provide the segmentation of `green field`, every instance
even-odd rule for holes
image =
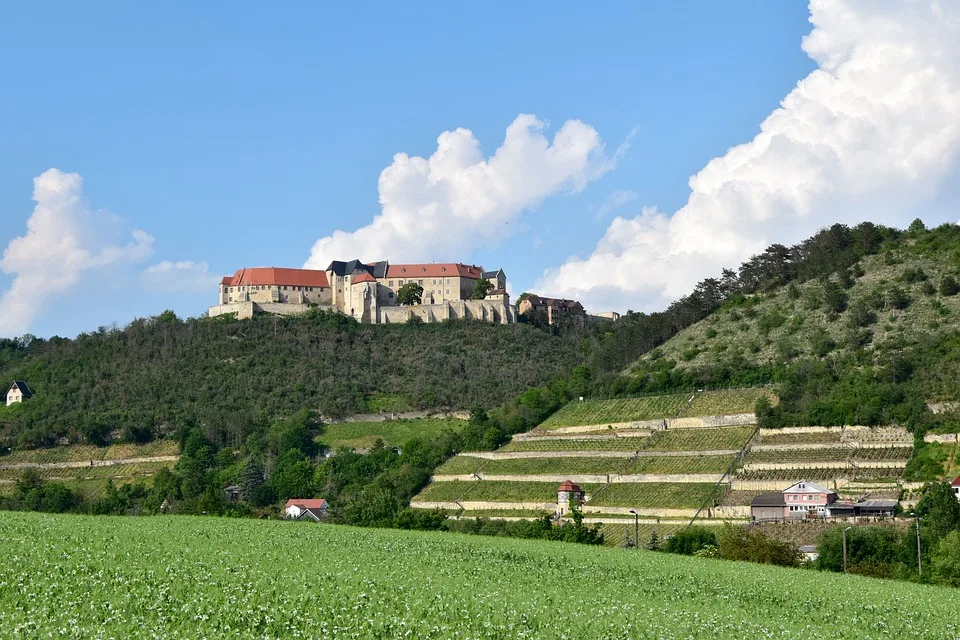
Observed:
[[[601,425],[634,421],[675,417],[693,393],[682,393],[670,395],[602,400],[586,400],[582,402],[571,402],[549,417],[541,426],[544,430],[573,426]]]
[[[363,449],[372,447],[377,439],[381,439],[388,445],[401,446],[411,439],[422,437],[431,439],[445,430],[458,430],[465,425],[465,421],[452,418],[424,418],[418,419],[370,422],[337,423],[325,425],[323,434],[317,438],[318,442],[332,449],[343,448],[358,448]]]
[[[478,536],[348,528],[308,523],[180,517],[122,518],[6,513],[0,517],[0,630],[9,638],[345,638],[507,639],[614,638],[730,638],[945,639],[960,635],[960,590],[637,551]],[[630,528],[625,525],[610,528],[610,535]]]

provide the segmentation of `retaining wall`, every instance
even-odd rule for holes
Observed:
[[[559,451],[555,452],[539,451],[505,452],[501,451],[487,452],[464,452],[458,455],[469,457],[491,460],[563,458],[617,458],[628,459],[636,457],[641,458],[674,457],[727,456],[732,456],[739,453],[739,449],[734,450],[678,451],[591,451],[587,450],[573,451]]]
[[[715,483],[729,479],[725,474],[562,474],[489,474],[481,472],[473,474],[462,474],[436,475],[431,478],[431,482],[480,481],[532,482],[555,483],[559,484],[566,480],[580,484],[630,484],[653,483]]]
[[[924,437],[924,442],[929,443],[939,443],[950,444],[960,442],[960,434],[952,433],[954,434],[926,434]]]
[[[471,501],[452,502],[444,501],[415,501],[410,503],[411,508],[428,509],[443,509],[458,510],[462,508],[467,511],[484,510],[507,510],[556,511],[557,502],[505,502]]]
[[[817,469],[877,469],[904,468],[907,463],[906,459],[899,461],[858,461],[855,465],[845,461],[800,461],[781,463],[748,463],[743,466],[744,471],[790,470]]]
[[[515,441],[534,441],[557,440],[605,440],[635,438],[642,438],[651,436],[654,432],[650,430],[642,429],[631,430],[633,431],[605,434],[588,433],[572,434],[546,435],[545,434],[554,432],[534,431],[516,434],[511,438]]]

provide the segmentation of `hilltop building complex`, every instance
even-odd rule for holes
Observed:
[[[223,278],[219,286],[219,303],[209,308],[208,315],[235,314],[242,319],[264,312],[289,315],[302,313],[315,307],[348,315],[364,323],[376,324],[403,323],[415,317],[425,322],[437,322],[449,319],[475,319],[504,324],[516,322],[516,308],[510,304],[503,270],[486,271],[481,267],[457,263],[393,264],[386,261],[367,263],[354,260],[348,262],[334,261],[324,270],[277,268],[245,268]],[[423,288],[421,304],[400,306],[397,297],[400,287],[413,282]],[[477,282],[488,280],[492,288],[480,299],[472,299]]]

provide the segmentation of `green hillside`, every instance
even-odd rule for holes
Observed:
[[[960,591],[831,574],[634,551],[436,533],[368,530],[303,523],[185,517],[123,518],[6,514],[0,521],[0,584],[17,585],[0,591],[0,625],[10,637],[195,638],[199,637],[476,638],[739,638],[748,637],[868,639],[898,637],[930,640],[957,636]],[[816,601],[826,606],[811,612]]]
[[[241,321],[224,318],[181,320],[169,313],[151,319],[135,321],[123,329],[106,329],[74,338],[0,340],[0,380],[26,379],[36,395],[27,403],[9,409],[0,407],[0,445],[52,445],[57,438],[96,443],[114,434],[129,440],[144,440],[182,426],[201,426],[210,440],[220,445],[240,441],[274,418],[291,414],[305,407],[332,416],[372,411],[439,408],[460,409],[498,406],[524,390],[547,382],[573,369],[583,358],[576,335],[561,337],[521,324],[503,326],[477,322],[378,326],[360,325],[351,319],[319,313],[304,318],[262,317]]]

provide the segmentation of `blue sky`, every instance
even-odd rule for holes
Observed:
[[[587,124],[603,141],[604,169],[534,194],[534,203],[505,214],[502,231],[448,255],[435,235],[421,259],[473,262],[506,269],[514,294],[538,286],[543,294],[577,294],[604,308],[657,307],[688,283],[653,280],[655,296],[623,284],[613,293],[604,289],[602,266],[590,265],[593,280],[574,290],[560,283],[556,270],[596,255],[616,216],[639,220],[643,206],[655,206],[668,220],[692,195],[688,179],[732,146],[753,140],[764,121],[803,78],[819,67],[800,43],[811,30],[809,9],[800,2],[632,3],[603,6],[506,3],[351,4],[347,6],[246,3],[22,3],[4,8],[0,37],[0,249],[24,234],[35,205],[33,180],[52,167],[82,176],[82,196],[96,216],[87,222],[104,233],[84,240],[96,248],[124,245],[135,228],[153,239],[121,260],[103,259],[26,311],[26,321],[0,323],[0,332],[68,335],[172,308],[182,315],[196,315],[215,300],[215,288],[143,280],[142,271],[165,261],[202,263],[216,276],[255,265],[302,266],[319,238],[364,227],[379,213],[378,178],[397,153],[429,157],[443,131],[468,128],[489,156],[503,143],[505,129],[521,114],[536,114],[549,140],[570,119]],[[64,264],[34,263],[37,248],[27,257],[0,263],[0,293],[14,290],[14,280],[27,269],[64,268]],[[769,233],[721,256],[730,259],[772,238]]]

